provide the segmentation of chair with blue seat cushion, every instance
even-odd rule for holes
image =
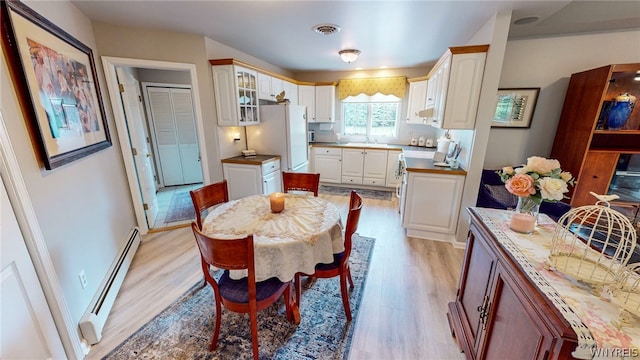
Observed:
[[[266,308],[274,303],[284,294],[287,318],[291,321],[299,323],[299,314],[292,301],[292,282],[283,282],[276,278],[273,278],[256,283],[255,276],[253,235],[238,239],[216,239],[203,234],[195,222],[191,225],[203,260],[202,268],[206,282],[210,284],[214,292],[216,308],[216,315],[215,328],[210,347],[210,352],[216,348],[220,330],[221,316],[221,305],[233,312],[249,313],[253,351],[253,356],[255,360],[259,359],[259,351],[257,331],[257,312]],[[230,278],[228,270],[244,270],[248,271],[248,277],[236,280]],[[211,275],[211,266],[225,270],[217,282]]]
[[[349,209],[344,236],[344,251],[333,255],[333,262],[328,264],[317,264],[315,268],[315,272],[309,276],[317,278],[327,278],[340,277],[340,283],[341,293],[345,314],[348,321],[352,321],[352,316],[348,297],[347,280],[352,290],[354,286],[349,265],[349,258],[352,247],[352,238],[358,227],[359,220],[363,202],[361,197],[355,190],[351,190]],[[301,291],[300,278],[302,274],[298,273],[295,277],[295,282],[296,296],[299,305],[301,302]]]

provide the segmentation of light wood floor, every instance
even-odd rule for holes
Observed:
[[[386,201],[365,199],[358,231],[362,235],[376,238],[363,296],[355,326],[350,355],[351,360],[362,359],[464,359],[451,335],[446,317],[447,303],[454,299],[464,250],[456,249],[447,243],[407,237],[400,224],[396,201]],[[136,255],[104,329],[101,342],[93,346],[87,359],[100,359],[148,321],[176,300],[202,277],[197,247],[189,227],[145,235]],[[340,207],[345,222],[349,197],[320,195]]]

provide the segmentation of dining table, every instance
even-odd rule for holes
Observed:
[[[284,211],[272,213],[269,195],[252,195],[225,203],[211,210],[206,216],[203,222],[203,232],[208,236],[220,239],[231,239],[254,235],[254,256],[256,281],[262,281],[275,277],[284,282],[292,281],[297,273],[311,274],[315,272],[315,265],[322,263],[333,263],[335,254],[344,251],[343,226],[339,209],[335,205],[324,199],[315,196],[284,193]],[[232,270],[229,276],[234,279],[240,279],[247,276],[247,270]]]

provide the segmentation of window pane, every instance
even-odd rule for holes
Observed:
[[[396,133],[396,126],[398,114],[398,103],[371,103],[372,110],[371,123],[371,136],[380,136],[395,137]]]
[[[344,110],[344,135],[366,135],[367,123],[368,111],[368,107],[366,103],[345,103],[343,108]]]

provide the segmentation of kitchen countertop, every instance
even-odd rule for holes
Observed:
[[[240,156],[231,157],[231,158],[222,159],[221,162],[224,163],[245,164],[250,165],[261,165],[265,163],[273,160],[280,159],[280,155],[264,155],[258,154],[255,156],[245,157],[240,155]]]
[[[402,150],[421,151],[435,151],[435,147],[430,148],[417,146],[394,144],[385,144],[384,146],[380,146],[375,143],[349,143],[327,142],[314,142],[309,144],[313,147],[328,147],[351,148],[362,148],[366,149],[387,150],[398,151]]]
[[[434,159],[410,158],[405,158],[406,170],[408,172],[412,172],[435,173],[449,175],[466,175],[467,173],[464,169],[460,168],[456,169],[452,169],[449,167],[444,167],[434,166]]]

